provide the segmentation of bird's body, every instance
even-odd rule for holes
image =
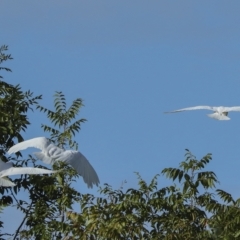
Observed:
[[[0,186],[11,187],[11,186],[15,186],[15,184],[9,180],[3,177],[14,175],[25,174],[48,174],[56,172],[54,171],[45,169],[30,167],[13,167],[13,163],[9,162],[6,163],[0,160]]]
[[[33,153],[38,159],[43,161],[44,163],[53,165],[57,161],[61,161],[71,165],[78,173],[78,174],[82,176],[84,181],[88,186],[88,187],[92,188],[93,184],[98,186],[99,180],[98,176],[94,169],[84,155],[77,151],[71,150],[65,150],[58,147],[54,145],[51,141],[44,137],[35,138],[21,142],[17,144],[10,148],[8,152],[9,154],[14,153],[32,147],[42,150],[41,152],[37,152]]]
[[[203,110],[201,109],[210,110],[214,112],[214,113],[206,115],[209,117],[218,120],[230,120],[230,118],[228,116],[228,112],[233,111],[239,111],[240,113],[240,106],[228,107],[220,106],[220,107],[202,106],[196,106],[194,107],[190,107],[177,110],[169,112],[165,112],[168,113],[174,113],[191,110]]]

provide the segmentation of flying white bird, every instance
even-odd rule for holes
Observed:
[[[169,112],[164,112],[167,113],[173,113],[185,111],[190,110],[198,110],[202,109],[211,110],[215,113],[209,114],[207,115],[208,117],[213,118],[217,120],[229,120],[231,119],[227,116],[229,111],[240,111],[240,106],[228,107],[219,106],[221,107],[202,106],[196,106],[194,107],[185,108]]]
[[[12,175],[25,174],[48,174],[56,172],[56,171],[49,170],[45,169],[30,167],[13,167],[13,163],[9,162],[6,163],[1,160],[0,161],[0,186],[9,187],[15,186],[15,184],[11,181],[4,177]]]
[[[15,145],[9,149],[8,153],[11,154],[26,149],[30,147],[34,147],[43,151],[33,153],[36,157],[44,162],[44,163],[53,165],[57,161],[61,161],[66,163],[72,166],[78,173],[78,174],[82,176],[84,181],[90,189],[94,184],[98,186],[99,180],[97,173],[89,162],[84,155],[77,151],[71,150],[65,150],[58,147],[54,145],[51,141],[44,137],[35,138],[21,142]]]

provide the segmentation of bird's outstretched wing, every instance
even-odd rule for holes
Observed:
[[[84,155],[77,151],[69,150],[67,150],[62,153],[60,158],[58,159],[60,160],[71,165],[78,173],[78,174],[82,176],[84,181],[90,189],[91,188],[92,188],[94,184],[98,187],[99,181],[98,175],[92,166],[89,162]]]
[[[15,184],[11,181],[8,179],[4,178],[0,178],[0,186],[7,187],[12,187],[16,185],[17,184]]]
[[[224,112],[236,111],[240,111],[240,106],[235,106],[233,107],[226,107],[224,108]]]
[[[192,110],[203,110],[201,109],[210,110],[214,110],[214,107],[208,106],[196,106],[194,107],[190,107],[176,110],[168,112],[164,112],[167,113],[173,113],[185,111]]]
[[[8,152],[10,154],[23,150],[30,147],[34,147],[43,151],[34,154],[37,158],[48,164],[52,164],[56,161],[62,161],[66,163],[71,165],[83,178],[88,187],[92,188],[94,184],[98,186],[99,180],[97,174],[92,166],[84,156],[80,152],[69,150],[64,151],[64,150],[58,147],[51,143],[51,141],[44,137],[37,137],[39,138],[34,138],[17,144],[10,148]],[[42,174],[40,173],[34,173],[26,172],[29,174]],[[18,174],[24,174],[23,172]],[[1,178],[1,172],[0,175]],[[48,173],[50,172],[45,172]]]
[[[33,175],[40,174],[50,174],[56,172],[56,171],[44,169],[31,167],[11,167],[11,168],[4,170],[0,172],[0,177],[8,176],[12,175],[25,174],[35,174]]]
[[[43,150],[49,145],[51,144],[51,141],[44,137],[39,137],[35,138],[18,143],[12,147],[8,150],[8,154],[10,154],[15,153],[19,151],[24,150],[30,147],[39,148],[37,149]]]
[[[48,156],[42,152],[34,152],[33,155],[38,159],[42,161],[47,164],[53,165],[55,161],[56,160]]]

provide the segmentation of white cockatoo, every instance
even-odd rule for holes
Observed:
[[[65,150],[56,146],[48,139],[44,137],[38,137],[32,139],[21,142],[15,145],[9,149],[8,153],[10,154],[32,147],[37,148],[41,150],[41,152],[37,152],[33,153],[37,159],[42,160],[44,163],[53,165],[57,161],[61,161],[66,163],[72,166],[76,170],[78,174],[82,176],[84,181],[90,189],[94,184],[98,186],[99,182],[98,176],[96,172],[92,166],[83,154],[78,151],[70,150]]]
[[[14,175],[29,174],[50,174],[56,172],[56,171],[44,169],[31,167],[13,167],[13,164],[10,162],[6,162],[6,163],[1,160],[0,161],[0,186],[9,187],[15,186],[15,184],[11,181],[8,179],[3,177]]]
[[[240,111],[240,106],[228,107],[219,106],[221,107],[202,106],[196,106],[194,107],[190,107],[177,110],[169,112],[164,112],[167,113],[174,113],[191,110],[202,110],[202,109],[206,110],[210,110],[214,112],[214,113],[206,115],[209,117],[218,120],[230,120],[230,118],[228,116],[228,112],[233,111]]]

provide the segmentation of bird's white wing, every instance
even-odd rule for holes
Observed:
[[[37,148],[43,150],[49,145],[51,144],[51,141],[44,137],[38,137],[36,138],[35,138],[18,143],[12,147],[8,150],[8,154],[16,153],[16,152],[27,149],[27,148],[32,147]]]
[[[17,184],[15,184],[11,181],[5,178],[0,178],[0,186],[7,187],[12,187],[16,185]]]
[[[98,176],[96,172],[92,166],[89,162],[84,155],[77,151],[67,150],[62,153],[60,158],[58,159],[60,160],[71,165],[78,173],[78,174],[82,176],[84,181],[90,189],[91,188],[92,188],[94,183],[97,187],[99,183],[99,179]]]
[[[33,153],[36,158],[44,162],[44,163],[53,165],[55,161],[56,160],[52,158],[47,156],[47,155],[42,152],[35,152]]]
[[[0,177],[8,176],[12,175],[25,174],[35,174],[33,175],[40,174],[50,174],[55,172],[56,171],[44,169],[31,167],[22,167],[16,168],[18,167],[13,167],[11,168],[10,168],[6,170],[1,171],[0,173]]]
[[[236,111],[240,111],[240,106],[235,106],[233,107],[226,107],[224,108],[224,112]]]
[[[176,110],[168,112],[164,112],[167,113],[173,113],[185,111],[192,110],[199,110],[204,109],[209,110],[213,110],[213,107],[209,106],[196,106],[194,107],[190,107]]]

